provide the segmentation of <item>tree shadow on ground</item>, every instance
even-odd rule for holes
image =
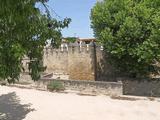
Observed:
[[[5,94],[0,96],[0,120],[20,120],[24,119],[27,114],[32,111],[33,111],[35,110],[30,108],[31,104],[20,104],[20,99],[16,96],[15,92],[10,92],[12,93]]]

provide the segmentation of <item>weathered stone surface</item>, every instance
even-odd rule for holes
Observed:
[[[81,93],[85,93],[94,94],[99,95],[97,94],[112,95],[122,95],[123,93],[122,83],[120,82],[109,82],[95,81],[79,80],[55,80],[53,81],[58,81],[62,83],[64,86],[66,90],[81,91]],[[44,88],[46,88],[46,85],[50,83],[50,82],[54,80],[51,79],[45,79],[41,80],[37,82],[36,83],[37,87]]]
[[[135,80],[128,79],[124,79],[123,82],[123,94],[128,95],[144,96],[160,97],[160,80],[158,79],[152,80],[148,79],[140,80],[133,79]]]
[[[97,95],[99,94],[110,95],[122,95],[123,93],[123,89],[122,82],[106,82],[98,81],[82,80],[56,80],[54,79],[54,81],[58,81],[62,83],[64,86],[66,90],[79,91],[81,93],[89,94],[93,94]],[[26,87],[30,88],[34,88],[42,90],[47,90],[47,86],[53,79],[47,79],[47,78],[36,81],[35,82],[30,79],[29,75],[23,74],[23,75],[20,80],[18,84],[22,84],[20,85]],[[26,84],[27,83],[29,84]]]
[[[95,72],[94,70],[94,66],[93,59],[94,61],[93,54],[94,54],[92,50],[93,50],[92,46],[90,46],[89,50],[87,50],[87,46],[83,47],[80,49],[80,46],[75,46],[71,45],[73,46],[69,46],[68,52],[67,50],[62,51],[60,50],[53,50],[50,48],[45,49],[44,52],[44,57],[43,62],[46,67],[47,65],[47,68],[45,72],[50,73],[58,73],[64,75],[62,74],[66,74],[69,76],[68,79],[89,80],[95,80],[95,75],[94,77]]]
[[[44,49],[43,62],[44,66],[48,67],[47,68],[45,72],[45,73],[50,74],[54,73],[53,74],[52,78],[57,79],[68,79],[75,80],[73,79],[80,80],[89,80],[108,81],[113,81],[117,80],[114,77],[114,72],[111,65],[109,64],[108,60],[104,54],[105,52],[101,50],[101,46],[95,45],[95,43],[87,44],[80,44],[76,43],[76,45],[74,44],[69,44],[66,48],[66,45],[62,47],[62,45],[59,49],[55,49],[48,47]],[[24,72],[28,72],[28,70],[27,69],[29,60],[26,58],[24,58],[23,63],[23,65],[26,71]]]
[[[124,94],[121,92],[123,91],[122,88],[122,83],[120,82],[104,82],[100,81],[102,82],[98,81],[87,81],[83,80],[85,81],[80,80],[82,81],[76,80],[60,80],[60,82],[62,82],[66,89],[76,90],[81,91],[85,93],[93,93],[98,94],[113,95],[120,95]]]
[[[127,95],[145,96],[160,97],[160,81],[159,79],[151,80],[142,80],[125,78],[121,78],[122,82],[108,82],[96,81],[78,80],[58,80],[61,81],[64,85],[66,89],[68,89],[80,91],[82,91],[86,93],[91,92],[98,94],[102,94],[117,95],[122,95],[120,94]],[[29,87],[38,88],[45,90],[48,83],[54,79],[47,79],[47,78],[40,80],[36,82],[32,81],[28,74],[24,74],[26,75],[22,75],[20,80],[19,83],[25,85],[27,84]]]

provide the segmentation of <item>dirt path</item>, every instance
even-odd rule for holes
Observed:
[[[118,100],[112,99],[106,96],[81,96],[74,94],[53,93],[42,91],[23,89],[18,88],[4,87],[0,86],[0,120],[56,120],[160,120],[160,102],[156,101],[142,100],[132,101],[122,100]]]

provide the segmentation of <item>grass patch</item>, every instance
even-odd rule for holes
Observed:
[[[65,90],[64,85],[59,81],[52,81],[47,85],[47,89],[50,91],[61,91]]]

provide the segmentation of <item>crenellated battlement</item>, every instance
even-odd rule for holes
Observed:
[[[66,44],[68,43],[62,43],[58,49],[55,49],[51,47],[46,47],[44,50],[44,54],[57,53],[55,54],[62,53],[88,53],[93,51],[93,49],[96,49],[94,48],[101,50],[103,50],[101,46],[99,45],[94,44],[96,43],[91,42],[90,44],[80,43],[82,44],[76,43],[72,43]]]

